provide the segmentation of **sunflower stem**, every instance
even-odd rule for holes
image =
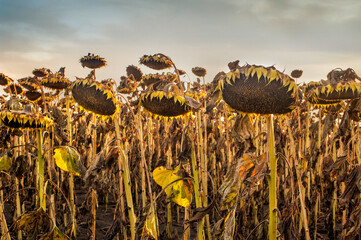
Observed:
[[[74,192],[74,178],[72,174],[70,174],[69,177],[69,195],[71,207],[72,227],[72,237],[73,235],[75,239],[76,237],[76,230],[77,226],[76,217],[76,210]],[[71,121],[70,104],[69,93],[67,89],[66,94],[66,103],[67,123],[67,128],[69,139],[68,146],[72,146],[72,130]]]
[[[277,238],[277,184],[276,186],[277,180],[277,160],[275,156],[274,128],[273,119],[273,114],[271,114],[267,117],[268,125],[268,156],[270,165],[270,169],[271,173],[270,172],[269,187],[269,223],[269,240],[276,240]]]
[[[194,181],[194,188],[196,207],[198,208],[202,207],[199,188],[199,172],[197,167],[196,154],[195,150],[194,141],[191,141],[191,152],[192,166]],[[203,240],[204,238],[203,228],[204,226],[204,220],[202,219],[198,221],[198,240]],[[193,139],[191,134],[189,133],[190,139]]]
[[[124,183],[126,199],[128,208],[128,211],[130,223],[131,239],[134,240],[135,238],[135,227],[136,217],[134,211],[133,201],[131,189],[130,174],[129,166],[127,157],[124,152],[124,148],[120,132],[120,127],[119,129],[120,121],[120,112],[116,113],[115,122],[115,129],[119,147],[119,155],[118,162],[119,168],[122,173],[123,183]]]
[[[36,131],[37,135],[38,148],[37,149],[38,161],[38,165],[39,185],[39,195],[40,207],[43,208],[44,212],[46,212],[46,196],[44,190],[44,178],[45,180],[44,173],[44,159],[42,145],[43,147],[43,141],[42,136],[41,129],[37,129]]]

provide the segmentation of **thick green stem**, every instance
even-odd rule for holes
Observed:
[[[269,187],[269,212],[270,210],[269,217],[270,215],[269,224],[269,240],[276,240],[277,236],[277,193],[276,188],[277,188],[276,184],[277,180],[277,160],[275,156],[275,146],[274,133],[273,118],[273,114],[269,115],[267,119],[268,123],[268,156],[270,165],[270,169],[271,173],[270,172]]]

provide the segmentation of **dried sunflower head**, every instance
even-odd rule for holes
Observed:
[[[106,64],[107,64],[105,59],[97,55],[91,54],[89,53],[88,55],[81,58],[80,61],[82,65],[82,67],[88,67],[86,68],[97,69],[106,66]]]
[[[72,90],[72,95],[74,99],[79,105],[81,107],[88,111],[97,115],[104,116],[113,116],[117,110],[116,100],[113,93],[110,89],[105,89],[101,83],[94,81],[89,81],[89,79],[78,79],[73,83]]]
[[[183,115],[189,113],[192,109],[187,103],[185,98],[182,96],[178,96],[172,92],[168,93],[164,91],[152,91],[154,92],[146,93],[142,94],[139,101],[140,105],[144,107],[148,111],[156,115],[167,117],[175,117]]]
[[[170,83],[164,87],[164,90],[160,91],[156,91],[145,93],[140,96],[139,103],[142,106],[148,111],[156,115],[164,117],[176,117],[184,115],[192,111],[192,109],[197,110],[201,107],[201,103],[198,102],[190,96],[186,94],[185,96],[180,95],[178,87],[174,83]]]
[[[0,85],[5,86],[7,86],[12,80],[7,76],[2,73],[0,73]]]
[[[267,114],[284,114],[292,111],[295,107],[296,99],[298,95],[298,90],[295,81],[287,75],[280,72],[273,67],[266,67],[248,64],[235,70],[230,72],[220,80],[218,85],[215,91],[220,90],[224,101],[232,108],[238,111],[246,113]]]
[[[326,81],[322,80],[319,82],[311,82],[306,86],[305,90],[305,94],[309,102],[313,104],[322,105],[333,105],[337,104],[343,100],[355,99],[361,97],[361,84],[353,79],[348,78],[342,75],[337,75],[339,74],[332,71],[328,74],[329,79]],[[351,74],[348,71],[347,74]]]
[[[126,68],[127,76],[130,78],[132,74],[134,78],[134,80],[138,82],[142,80],[143,76],[143,74],[141,70],[137,67],[133,65],[130,65]]]
[[[120,93],[127,94],[131,93],[135,91],[138,85],[138,82],[133,80],[134,79],[128,78],[123,76],[122,78],[121,76],[121,80],[118,87],[117,86],[117,91]]]
[[[291,72],[291,77],[296,78],[300,78],[302,75],[303,74],[303,70],[296,69]]]
[[[192,68],[193,75],[194,74],[199,77],[203,77],[205,76],[207,72],[205,68],[199,67],[196,67]]]
[[[41,97],[41,93],[37,91],[26,91],[25,94],[26,98],[31,101],[36,101]]]
[[[158,74],[147,74],[147,75],[143,77],[142,85],[148,86],[153,85],[153,88],[157,89],[159,88],[155,85],[163,85],[158,87],[161,87],[163,90],[163,87],[167,84],[175,81],[177,77],[177,75],[172,73],[164,73],[160,74],[156,73]]]
[[[46,128],[52,126],[53,122],[50,118],[44,116],[40,113],[35,113],[32,111],[27,110],[33,108],[28,108],[26,105],[24,108],[21,106],[16,108],[12,107],[8,107],[8,109],[5,109],[0,112],[0,119],[6,127],[11,128],[27,129]],[[17,109],[15,110],[12,109]]]
[[[47,77],[42,79],[40,84],[47,88],[57,90],[62,90],[67,88],[71,85],[71,81],[68,79],[62,76],[55,74],[51,74]]]
[[[45,68],[37,68],[39,69],[34,69],[32,73],[37,77],[41,77],[40,78],[48,76],[51,71],[49,69]]]
[[[21,86],[15,83],[13,83],[9,85],[4,89],[5,92],[13,95],[22,94],[23,92],[23,90]]]
[[[157,70],[161,70],[171,68],[173,65],[171,60],[167,57],[161,54],[157,54],[153,55],[144,55],[144,56],[140,58],[139,63],[144,65],[152,69]]]
[[[40,87],[38,80],[33,77],[24,77],[26,78],[22,78],[18,80],[18,82],[21,86],[30,91],[35,91],[41,88]]]

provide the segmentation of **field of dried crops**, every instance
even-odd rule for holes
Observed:
[[[145,55],[139,59],[140,66],[129,65],[118,83],[112,79],[96,80],[96,71],[106,71],[106,60],[92,53],[80,59],[81,66],[92,69],[88,76],[71,81],[65,76],[65,67],[54,73],[45,68],[35,69],[32,76],[15,81],[1,72],[0,82],[6,94],[0,97],[0,216],[1,240],[20,239],[205,239],[360,239],[361,235],[361,95],[361,80],[352,69],[334,69],[321,81],[301,85],[302,70],[294,70],[288,75],[272,67],[249,65],[239,66],[239,61],[229,62],[229,73],[220,72],[213,78],[207,76],[206,68],[196,67],[189,73],[179,69],[169,57],[162,54]],[[149,68],[165,72],[154,74],[144,74]]]

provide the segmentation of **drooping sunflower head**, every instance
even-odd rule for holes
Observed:
[[[152,69],[157,70],[161,70],[171,68],[173,65],[171,60],[167,57],[161,54],[157,54],[153,55],[144,55],[144,56],[140,58],[139,63],[144,65]]]
[[[192,68],[193,75],[194,74],[199,77],[204,77],[207,73],[206,69],[202,67],[196,67]]]
[[[142,80],[143,76],[143,74],[141,70],[137,67],[133,65],[129,65],[126,69],[127,74],[128,78],[130,78],[132,74],[133,76],[135,81],[140,82]]]
[[[2,73],[0,73],[0,85],[5,86],[7,86],[12,80],[7,76]]]
[[[47,88],[57,90],[62,90],[67,88],[71,85],[71,81],[69,79],[59,75],[53,74],[51,74],[47,77],[42,79],[41,81],[41,85]]]
[[[105,59],[97,55],[91,54],[89,53],[88,55],[83,57],[80,60],[81,65],[82,63],[82,67],[88,67],[86,68],[97,69],[106,66],[107,63]]]
[[[170,83],[175,81],[177,77],[177,75],[173,73],[164,73],[160,74],[156,73],[158,74],[147,74],[147,75],[143,77],[142,85],[149,86],[153,86],[151,87],[155,90],[161,90],[165,87],[164,86]]]
[[[39,100],[40,96],[41,98],[41,93],[38,91],[26,91],[25,94],[26,98],[31,101],[35,101]]]
[[[138,82],[130,78],[124,76],[120,78],[122,79],[121,80],[117,88],[118,93],[129,94],[135,91],[138,86]]]
[[[38,69],[34,69],[32,72],[36,77],[40,77],[40,78],[48,76],[51,71],[49,69],[45,68],[36,68]]]
[[[24,105],[26,106],[21,105],[17,99],[11,98],[7,103],[7,109],[3,109],[0,113],[0,119],[7,128],[18,129],[28,129],[47,128],[53,125],[53,121],[46,116],[44,116],[40,113],[35,113],[34,108],[30,105]],[[15,106],[17,107],[12,107]]]
[[[172,92],[158,91],[154,91],[149,93],[145,93],[140,96],[139,103],[142,106],[148,111],[156,115],[164,117],[175,117],[184,115],[188,113],[192,110],[192,107],[188,105],[185,97],[176,94]]]
[[[4,89],[5,92],[13,95],[18,95],[23,93],[23,89],[19,84],[13,83],[9,85],[5,88]]]
[[[22,78],[18,80],[18,82],[21,86],[30,91],[35,91],[41,88],[40,87],[40,86],[38,81],[33,77],[24,77],[26,78]]]
[[[296,78],[300,78],[302,75],[303,74],[303,70],[296,69],[291,72],[291,77]]]
[[[78,79],[73,83],[72,90],[72,95],[74,99],[78,104],[81,107],[87,111],[96,115],[105,116],[113,116],[117,110],[116,100],[113,93],[110,89],[106,89],[101,83],[94,81],[89,81],[89,79]]]
[[[356,74],[352,69],[348,69],[344,71],[339,69],[331,71],[327,76],[328,80],[322,80],[318,82],[311,82],[307,85],[305,90],[307,99],[311,104],[324,105],[334,105],[344,100],[347,100],[361,98],[361,84],[355,80],[360,78]]]
[[[278,71],[273,67],[266,67],[248,64],[242,67],[239,67],[227,74],[219,81],[218,86],[215,91],[220,90],[223,100],[232,108],[238,111],[246,113],[265,114],[285,114],[290,112],[295,108],[298,91],[295,81],[287,75]]]

